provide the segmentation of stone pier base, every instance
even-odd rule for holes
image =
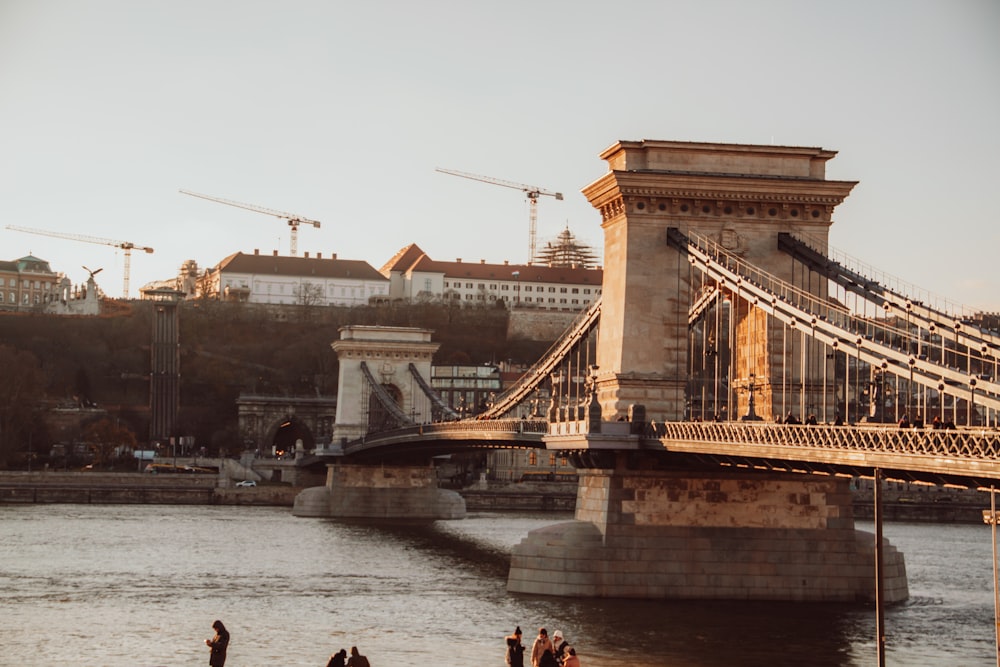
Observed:
[[[800,475],[743,473],[581,470],[576,520],[532,531],[513,551],[507,589],[512,592],[567,596],[667,599],[717,599],[819,601],[872,601],[875,597],[874,534],[855,530],[847,479]],[[884,601],[905,601],[908,591],[903,555],[885,541],[883,552]]]
[[[465,517],[465,502],[457,492],[437,488],[436,470],[431,466],[368,466],[339,464],[329,466],[326,486],[306,489],[296,497],[292,513],[301,517],[356,518],[407,520],[461,519]]]

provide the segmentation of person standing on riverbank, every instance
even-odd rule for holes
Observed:
[[[210,667],[224,667],[226,661],[227,651],[230,639],[230,635],[221,620],[215,620],[211,626],[216,633],[212,640],[206,639],[205,642],[210,649],[210,659],[209,663]]]
[[[532,649],[531,658],[532,667],[555,667],[555,661],[552,643],[545,628],[540,628],[539,633],[534,641]]]
[[[347,651],[343,648],[331,656],[326,667],[346,667]]]
[[[506,637],[506,641],[507,647],[505,659],[506,664],[512,667],[523,667],[523,659],[524,647],[521,641],[522,635],[522,631],[518,625],[512,635]]]
[[[347,667],[370,667],[370,664],[367,658],[359,653],[358,648],[355,646],[351,648],[351,656],[347,663]]]

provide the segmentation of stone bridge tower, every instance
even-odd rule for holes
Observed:
[[[408,369],[411,362],[424,378],[431,378],[431,361],[440,344],[431,341],[432,330],[415,328],[349,325],[340,328],[340,338],[331,344],[339,359],[338,399],[334,429],[334,442],[359,438],[369,431],[372,420],[383,410],[373,394],[371,383],[363,368],[393,397],[401,411],[410,419],[417,422],[431,420],[431,404]]]
[[[848,196],[856,182],[825,180],[825,163],[837,153],[819,148],[643,140],[617,142],[600,155],[608,164],[609,172],[582,191],[600,213],[604,232],[604,279],[598,350],[598,395],[605,421],[625,414],[630,404],[646,405],[646,414],[658,420],[684,420],[688,361],[688,319],[693,282],[686,256],[666,244],[667,228],[707,236],[754,265],[817,296],[826,297],[827,282],[813,278],[778,250],[778,233],[791,233],[825,252],[834,208]],[[784,353],[776,332],[766,330],[764,314],[743,303],[735,311],[736,355],[731,373],[737,390],[756,380],[758,409],[772,406],[770,386],[779,386],[783,378],[772,376],[771,355]],[[815,363],[799,350],[784,350],[801,376],[802,364]],[[807,353],[814,356],[822,354],[819,349]]]

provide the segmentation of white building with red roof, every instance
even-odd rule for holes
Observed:
[[[567,311],[578,311],[588,308],[601,294],[603,272],[602,268],[585,268],[577,266],[548,266],[536,264],[519,265],[510,263],[490,264],[482,260],[478,262],[465,262],[460,259],[450,262],[432,260],[414,243],[402,249],[380,269],[380,273],[389,280],[389,297],[395,300],[418,301],[441,301],[470,306],[496,306],[498,301],[509,307]]]
[[[276,251],[269,255],[262,255],[256,249],[253,254],[236,253],[227,257],[204,274],[200,288],[202,295],[211,298],[263,304],[357,306],[388,298],[390,281],[366,261],[337,259],[336,253],[324,258],[320,252],[313,256],[280,256]]]

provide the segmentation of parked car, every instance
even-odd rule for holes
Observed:
[[[245,480],[236,483],[235,487],[256,487],[257,485],[255,481],[251,480]]]

